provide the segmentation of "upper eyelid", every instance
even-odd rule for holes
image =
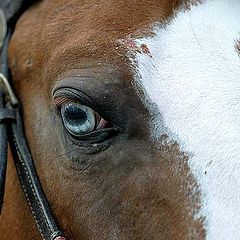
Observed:
[[[92,109],[104,119],[109,122],[114,126],[120,131],[122,132],[126,132],[128,119],[122,112],[115,111],[114,105],[114,101],[110,101],[105,97],[99,98],[99,95],[95,97],[95,100],[88,94],[75,87],[63,86],[63,85],[60,87],[55,87],[52,92],[52,97],[54,105],[60,108],[62,103],[63,104],[69,102],[76,102],[86,106]],[[63,101],[58,101],[58,106],[56,103],[57,98],[61,99],[60,98],[61,96]],[[111,107],[109,109],[109,105],[110,103]],[[104,99],[104,101],[101,100]]]
[[[63,104],[67,102],[77,102],[87,106],[93,109],[98,110],[95,108],[97,108],[95,103],[93,99],[90,96],[83,92],[77,89],[68,87],[62,87],[53,91],[53,100],[55,104],[55,105],[60,106],[60,104]],[[58,99],[62,99],[62,101],[58,101]],[[56,101],[57,99],[57,103]]]
[[[62,96],[57,96],[59,97],[56,97],[53,99],[53,103],[58,107],[60,107],[65,104],[70,103],[76,102],[79,103],[79,101],[77,101],[68,97]]]

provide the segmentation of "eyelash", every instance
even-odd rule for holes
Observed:
[[[82,144],[83,143],[100,143],[110,139],[120,133],[119,129],[114,125],[113,126],[112,121],[108,121],[106,114],[101,113],[101,108],[97,105],[91,97],[86,94],[82,92],[81,93],[77,90],[68,88],[63,88],[57,89],[53,92],[53,101],[52,99],[53,104],[58,111],[62,119],[65,128],[68,133],[71,137],[72,141]],[[96,120],[95,128],[91,132],[81,135],[76,136],[75,134],[73,135],[71,130],[65,124],[62,113],[62,108],[67,104],[79,104],[86,107],[90,108],[95,114]],[[106,121],[105,119],[106,116]]]
[[[54,105],[58,108],[59,108],[63,105],[69,103],[77,103],[77,101],[67,97],[62,96],[58,96],[60,97],[57,97],[53,99],[54,103]]]

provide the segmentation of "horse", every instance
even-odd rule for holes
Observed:
[[[44,0],[33,2],[19,18],[8,48],[8,62],[12,77],[14,89],[22,104],[22,114],[24,122],[24,130],[38,176],[54,216],[68,239],[119,239],[184,240],[188,239],[211,240],[240,239],[240,195],[238,191],[240,184],[240,113],[240,79],[240,2],[236,0],[164,0],[158,1],[146,0],[132,1],[118,0],[90,1],[64,0]],[[1,215],[0,226],[1,240],[16,239],[20,240],[41,239],[19,184],[11,153],[9,153],[4,206]]]

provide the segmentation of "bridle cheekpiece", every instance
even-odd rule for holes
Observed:
[[[11,81],[11,77],[8,66],[8,56],[7,54],[8,44],[15,26],[16,19],[15,17],[14,24],[12,19],[7,21],[4,11],[0,8],[0,25],[2,25],[1,34],[2,39],[0,39],[2,43],[0,55],[0,211],[1,211],[4,200],[5,185],[7,162],[8,143],[9,143],[20,183],[36,224],[43,239],[48,240],[66,240],[62,232],[59,228],[54,218],[45,195],[41,186],[27,143],[24,133],[20,109],[21,105],[14,93]]]

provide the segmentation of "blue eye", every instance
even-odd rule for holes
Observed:
[[[95,129],[96,123],[96,115],[94,111],[90,108],[81,104],[73,102],[74,103],[70,103],[64,104],[61,108],[61,113],[63,121],[65,127],[68,131],[71,134],[75,136],[80,136],[91,132]]]

